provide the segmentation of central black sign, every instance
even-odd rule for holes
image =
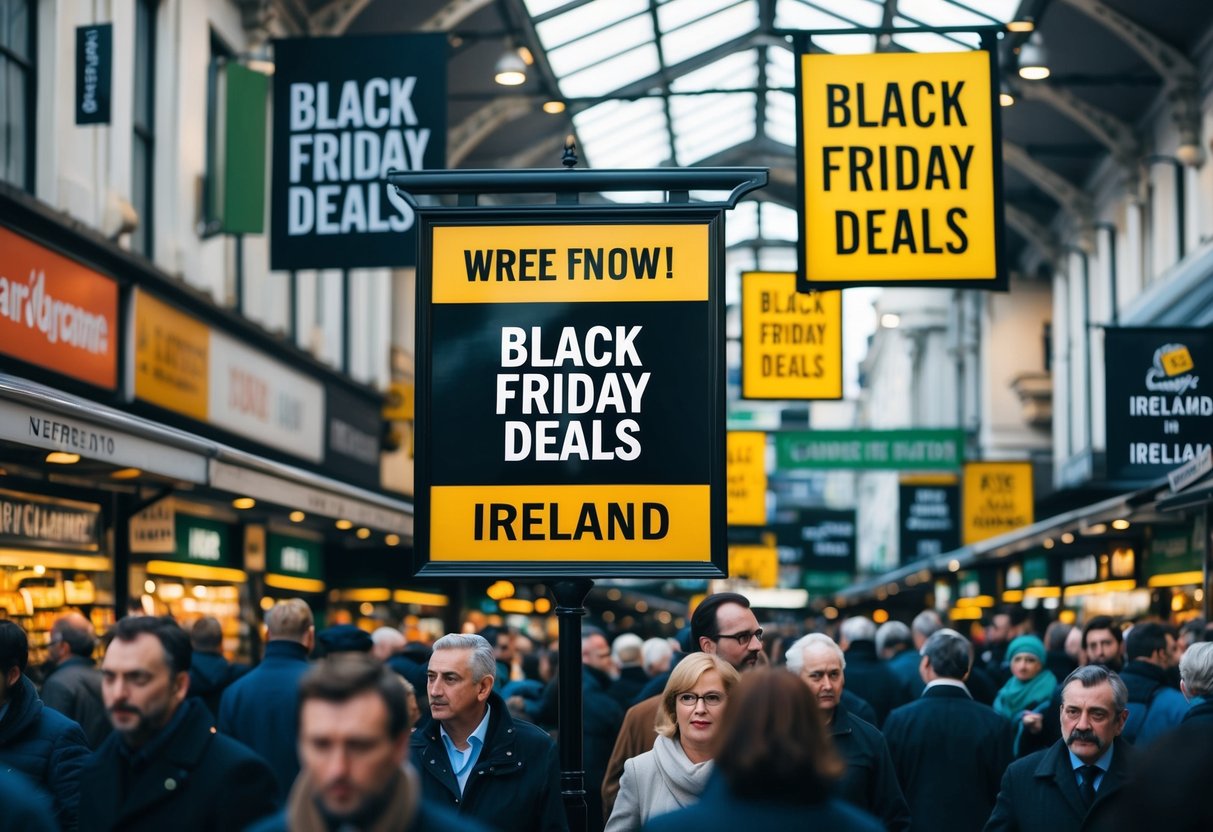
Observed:
[[[960,490],[956,478],[923,478],[904,478],[899,485],[900,525],[900,563],[905,564],[951,551],[960,547]]]

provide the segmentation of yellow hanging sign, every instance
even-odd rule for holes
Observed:
[[[1031,462],[971,462],[964,465],[962,496],[963,508],[963,544],[969,545],[1034,523],[1034,495]]]
[[[841,399],[843,394],[842,315],[842,291],[798,293],[794,272],[747,272],[742,274],[742,350],[741,389],[743,399]]]
[[[766,434],[762,432],[744,431],[730,431],[727,435],[727,525],[763,525],[766,521],[766,492],[767,486],[766,463]]]

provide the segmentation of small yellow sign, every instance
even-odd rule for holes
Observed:
[[[606,225],[572,225],[434,226],[432,242],[432,297],[434,303],[500,303],[653,301],[704,301],[708,299],[710,245],[707,225],[700,224]]]
[[[766,463],[766,434],[762,432],[740,431],[730,431],[727,435],[727,525],[763,525],[766,521],[766,492],[767,486]]]
[[[964,464],[963,477],[963,544],[969,545],[1031,524],[1034,520],[1034,495],[1031,462],[972,462]]]
[[[137,398],[201,421],[208,420],[210,330],[205,324],[136,288],[134,300],[134,393]]]
[[[999,212],[997,188],[1000,147],[994,134],[990,52],[979,50],[953,53],[801,54],[800,62],[802,242],[801,261],[803,288],[962,282],[968,286],[1002,282],[998,254]]]
[[[1194,362],[1187,347],[1182,345],[1176,345],[1174,349],[1161,355],[1160,359],[1164,370],[1169,377],[1191,371],[1194,367]]]
[[[775,588],[778,583],[778,556],[775,547],[746,545],[728,546],[729,568],[729,578],[749,580],[761,588]]]
[[[638,485],[434,486],[431,491],[430,559],[434,561],[458,561],[473,557],[479,561],[562,561],[570,563],[594,561],[648,561],[711,562],[710,531],[710,485],[698,485]]]
[[[389,387],[381,414],[383,419],[390,421],[405,421],[414,419],[415,390],[413,382],[403,381],[392,381]]]
[[[741,377],[742,399],[839,399],[843,396],[842,313],[842,291],[797,293],[795,272],[747,272],[742,274],[742,360]]]

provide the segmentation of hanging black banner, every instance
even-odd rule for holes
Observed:
[[[76,27],[76,87],[75,104],[77,125],[110,124],[112,53],[112,23]]]

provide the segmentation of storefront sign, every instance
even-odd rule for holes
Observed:
[[[415,213],[385,182],[388,170],[413,171],[445,167],[447,36],[439,33],[373,36],[300,38],[275,41],[271,227],[271,263],[274,270],[415,266]]]
[[[904,470],[910,471],[953,470],[959,468],[963,461],[964,431],[945,429],[917,429],[877,431],[788,431],[774,434],[778,470],[829,469]]]
[[[277,574],[321,580],[324,574],[323,563],[323,544],[318,541],[269,532],[268,536],[267,563],[267,571]]]
[[[1065,560],[1062,564],[1062,581],[1064,585],[1082,584],[1095,582],[1100,579],[1099,565],[1097,555],[1089,554],[1078,558]]]
[[[118,286],[113,280],[0,226],[0,354],[109,390],[117,386],[117,328]]]
[[[76,125],[110,124],[112,56],[112,24],[107,23],[76,27]]]
[[[1213,382],[1213,333],[1206,329],[1139,329],[1109,328],[1105,330],[1105,368],[1107,455],[1107,477],[1111,480],[1150,481],[1165,476],[1175,468],[1195,460],[1210,449],[1213,436],[1213,394],[1199,382],[1206,373]]]
[[[174,500],[170,497],[162,499],[132,516],[129,521],[130,552],[140,554],[168,554],[174,552],[176,547],[176,516]]]
[[[900,529],[900,563],[905,564],[924,558],[936,556],[960,547],[960,530],[959,525],[960,499],[958,478],[954,475],[902,477],[899,483]]]
[[[839,572],[853,576],[856,569],[856,512],[852,510],[810,509],[798,509],[795,527],[803,553],[802,565],[806,573],[817,572]]]
[[[0,490],[0,547],[45,549],[61,551],[95,552],[99,550],[101,537],[100,505],[56,499],[36,495]]]
[[[504,562],[529,562],[534,570],[594,569],[594,574],[627,577],[638,563],[670,566],[671,575],[700,564],[699,574],[720,574],[725,556],[724,421],[719,269],[722,256],[719,213],[689,210],[672,220],[625,220],[617,214],[589,214],[576,225],[557,213],[530,224],[456,224],[423,218],[419,275],[418,424],[418,554],[430,563],[443,562],[456,569],[500,571]]]
[[[760,588],[772,588],[778,586],[779,564],[777,551],[774,547],[738,545],[728,547],[729,573],[730,578],[747,581]]]
[[[145,292],[136,289],[133,305],[134,349],[134,397],[316,463],[323,460],[325,399],[322,384],[208,326]]]
[[[376,490],[380,488],[380,436],[383,424],[379,407],[373,399],[348,392],[330,384],[326,388],[327,429],[325,433],[325,470],[333,477],[362,487]]]
[[[223,567],[240,567],[235,561],[232,545],[230,525],[214,519],[182,515],[178,514],[176,518],[175,537],[177,546],[167,559],[181,562]]]
[[[1159,525],[1154,528],[1145,564],[1144,571],[1147,578],[1178,573],[1200,573],[1203,565],[1203,544],[1198,528],[1199,524],[1188,523],[1183,526],[1174,527]]]
[[[842,395],[842,300],[840,291],[797,293],[795,272],[746,272],[741,277],[742,350],[741,393],[743,399],[840,399]]]
[[[728,484],[727,515],[729,525],[761,525],[766,522],[766,433],[730,431],[727,436],[727,480]]]
[[[1006,290],[1007,277],[1002,254],[1001,150],[997,99],[997,50],[985,49],[945,53],[809,54],[806,49],[798,57],[801,249],[799,291],[862,285],[954,286]]]
[[[972,462],[964,464],[963,481],[963,544],[968,545],[1032,524],[1034,516],[1034,493],[1032,477],[1032,466],[1030,462]]]

